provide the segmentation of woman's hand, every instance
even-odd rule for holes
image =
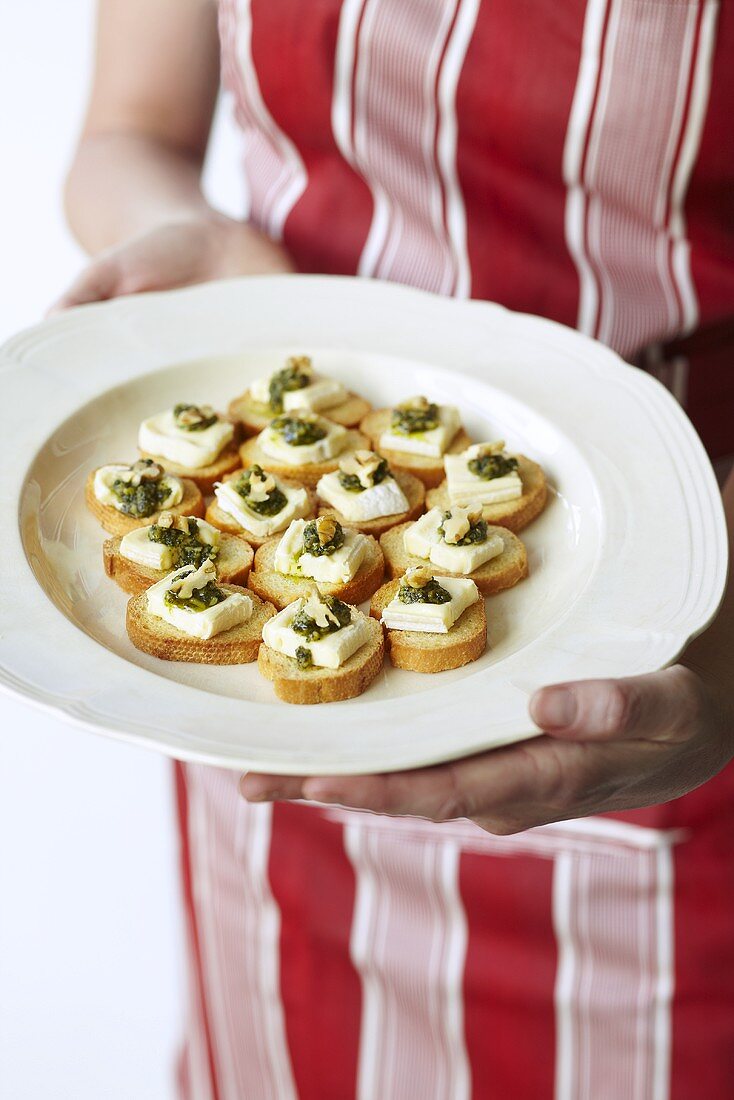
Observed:
[[[657,804],[685,794],[715,775],[734,754],[734,701],[714,683],[708,683],[694,670],[678,665],[658,673],[614,681],[592,680],[543,688],[531,698],[530,714],[545,736],[443,765],[384,775],[322,778],[300,778],[247,774],[241,780],[242,794],[250,800],[305,799],[397,815],[416,815],[438,821],[468,817],[491,833],[509,834],[554,821]]]
[[[286,251],[250,225],[213,213],[161,225],[98,255],[53,306],[52,312],[79,305],[144,291],[163,290],[235,275],[291,272],[295,269]]]

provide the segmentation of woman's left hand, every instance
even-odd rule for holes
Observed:
[[[707,679],[691,668],[678,665],[659,672],[621,680],[591,680],[547,687],[536,692],[530,701],[530,714],[544,736],[442,765],[391,774],[322,778],[284,777],[249,773],[241,779],[242,794],[251,801],[304,799],[396,815],[414,815],[438,821],[467,817],[494,834],[510,834],[550,822],[661,803],[683,795],[717,774],[734,755],[734,701],[713,678]]]

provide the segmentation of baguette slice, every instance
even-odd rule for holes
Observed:
[[[249,543],[253,548],[258,548],[274,536],[261,537],[240,526],[233,516],[223,510],[215,497],[207,508],[205,518],[210,524],[225,533],[237,536]],[[310,509],[304,518],[311,519],[316,513],[317,500],[312,490],[308,489]],[[305,487],[292,480],[281,479],[288,488],[300,488]],[[236,481],[240,475],[240,471],[236,471],[222,480],[229,481]]]
[[[480,598],[477,602],[467,608],[447,634],[396,630],[386,630],[386,645],[392,664],[401,669],[425,673],[434,673],[456,668],[477,660],[486,649],[487,635],[487,621],[484,600]],[[384,609],[396,595],[400,584],[399,579],[388,582],[377,591],[371,601],[370,614],[379,621]]]
[[[514,532],[520,531],[541,513],[546,505],[548,494],[547,482],[542,468],[535,462],[522,455],[517,455],[519,462],[519,471],[523,484],[523,494],[516,499],[493,504],[484,504],[481,516],[489,523],[505,527]],[[443,511],[449,508],[448,482],[444,480],[438,487],[429,491],[427,495],[427,508],[440,507]]]
[[[206,640],[194,638],[148,612],[146,594],[142,593],[132,597],[127,606],[126,626],[129,637],[133,645],[140,650],[164,660],[221,665],[245,664],[255,661],[262,638],[262,630],[265,622],[275,614],[275,608],[248,592],[252,596],[254,607],[252,616],[247,622]],[[221,588],[229,593],[245,592],[241,587],[223,584]]]
[[[193,481],[204,495],[212,494],[215,482],[220,481],[227,474],[239,468],[241,464],[237,444],[233,441],[225,447],[218,457],[213,463],[194,469],[182,466],[148,452],[140,450],[141,458],[151,458],[161,463],[170,474]]]
[[[153,584],[162,579],[171,570],[157,570],[137,564],[122,556],[119,551],[121,536],[105,540],[103,547],[103,557],[105,572],[111,578],[125,591],[133,595],[143,592]],[[243,540],[227,535],[221,535],[219,554],[215,560],[218,581],[228,584],[246,586],[254,555],[252,548]]]
[[[383,665],[385,647],[383,627],[372,619],[369,619],[370,639],[337,670],[317,667],[301,671],[294,660],[273,650],[265,644],[261,644],[258,655],[258,668],[262,675],[274,683],[276,695],[285,702],[297,704],[312,704],[342,701],[362,694],[379,673]]]
[[[368,448],[368,439],[358,431],[350,431],[343,450],[334,458],[318,463],[309,463],[299,466],[286,465],[267,455],[259,445],[257,437],[246,440],[240,447],[241,464],[246,468],[258,463],[263,470],[269,471],[277,477],[298,482],[308,488],[314,489],[320,477],[337,469],[340,461],[355,451]]]
[[[240,396],[234,399],[229,406],[229,418],[240,424],[246,436],[257,435],[268,425],[275,415],[269,406],[254,401],[248,389]],[[372,408],[368,401],[350,392],[345,401],[338,405],[318,411],[330,420],[348,428],[357,428],[360,422]]]
[[[528,575],[527,553],[524,544],[515,534],[502,527],[491,527],[488,534],[499,534],[505,543],[503,552],[483,564],[468,576],[474,581],[482,594],[486,596],[514,586]],[[385,533],[380,540],[385,560],[387,577],[399,578],[410,568],[416,566],[428,566],[435,576],[461,576],[415,555],[408,554],[404,548],[403,535],[410,524],[403,524]]]
[[[255,552],[254,565],[249,577],[248,586],[262,598],[274,604],[278,609],[282,609],[301,596],[306,597],[313,591],[314,581],[310,578],[291,577],[275,571],[273,565],[276,549],[280,539],[276,535]],[[356,605],[369,599],[382,583],[384,578],[384,559],[379,543],[373,538],[368,536],[368,547],[363,562],[354,577],[347,584],[318,582],[318,589],[324,595],[336,596],[344,602]]]
[[[399,469],[394,472],[395,479],[403,491],[409,504],[409,509],[401,513],[368,520],[349,520],[335,509],[327,505],[323,505],[319,510],[319,515],[333,515],[342,526],[351,527],[365,534],[369,534],[377,538],[391,528],[401,523],[415,520],[423,513],[426,493],[423,483],[419,478]]]
[[[394,470],[402,470],[419,478],[428,490],[437,487],[445,477],[443,458],[424,456],[380,447],[380,436],[390,428],[392,409],[385,408],[370,412],[361,422],[359,430],[369,437],[373,449],[380,453]],[[472,441],[464,429],[460,428],[445,453],[461,453],[471,445]]]
[[[95,469],[88,476],[85,486],[85,501],[89,510],[107,532],[121,536],[135,529],[156,523],[160,516],[160,510],[146,517],[136,517],[119,511],[112,506],[104,504],[97,499],[94,492]],[[204,518],[204,501],[201,492],[196,484],[188,478],[182,478],[184,494],[180,504],[164,509],[176,515],[193,516],[199,518]]]

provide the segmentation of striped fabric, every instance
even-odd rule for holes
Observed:
[[[430,823],[295,804],[250,807],[238,795],[235,774],[181,764],[176,768],[188,923],[191,1005],[180,1087],[187,1100],[695,1100],[733,1100],[734,1086],[734,775],[731,769],[678,802],[634,813],[549,826],[509,838],[493,837],[468,822]],[[243,162],[251,219],[288,246],[301,270],[354,273],[401,281],[445,294],[487,298],[576,325],[657,374],[685,402],[714,455],[731,451],[734,404],[734,149],[729,121],[734,95],[734,10],[715,0],[347,0],[220,0],[223,73],[243,135]]]

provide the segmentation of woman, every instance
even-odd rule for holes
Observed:
[[[221,0],[218,17],[213,0],[101,0],[94,90],[66,193],[70,223],[94,260],[59,303],[63,306],[238,274],[300,270],[360,274],[406,282],[440,293],[488,298],[576,325],[659,374],[688,406],[714,459],[732,451],[734,389],[728,364],[734,345],[734,155],[728,127],[734,80],[734,14],[715,0],[312,0]],[[411,1100],[511,1097],[515,1100],[730,1100],[734,1087],[734,813],[732,647],[732,587],[717,620],[672,669],[634,679],[549,686],[532,697],[529,713],[545,737],[450,765],[387,777],[301,780],[249,775],[242,780],[216,769],[182,766],[177,771],[191,948],[192,1012],[181,1083],[189,1097]],[[242,130],[250,210],[242,223],[214,213],[200,194],[199,179],[218,83],[219,36],[223,74]],[[734,481],[723,490],[732,527]]]

